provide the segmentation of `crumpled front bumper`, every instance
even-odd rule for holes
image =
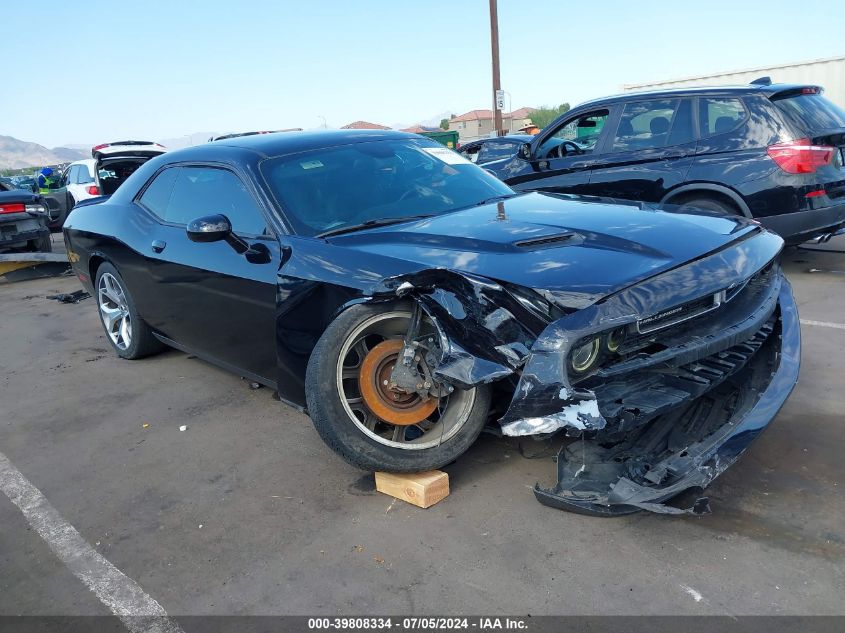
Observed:
[[[662,503],[688,488],[704,487],[735,460],[778,411],[797,380],[800,346],[798,319],[790,287],[776,262],[783,242],[773,234],[761,231],[705,256],[598,299],[582,302],[568,290],[540,290],[532,295],[510,285],[456,271],[430,269],[386,279],[370,292],[373,300],[394,300],[396,296],[416,299],[438,330],[442,354],[433,374],[437,380],[462,389],[500,381],[513,397],[499,420],[504,436],[545,435],[561,430],[580,440],[563,447],[558,462],[558,483],[552,490],[536,489],[537,498],[545,504],[591,514],[612,515],[645,509],[661,512],[683,512]],[[574,346],[586,339],[601,337],[620,327],[636,333],[629,351],[572,384],[566,359]],[[655,330],[640,333],[640,321],[676,314],[698,300],[718,295],[723,298],[704,316],[688,316]],[[702,512],[704,501],[691,510]]]
[[[681,410],[665,414],[623,440],[610,446],[600,444],[601,438],[581,439],[562,448],[558,457],[558,483],[552,490],[535,486],[535,496],[544,505],[591,515],[608,516],[626,514],[643,510],[669,514],[690,513],[699,514],[708,511],[706,499],[699,499],[692,508],[684,509],[664,505],[665,501],[689,489],[704,488],[736,460],[775,417],[797,382],[800,362],[800,324],[790,284],[783,278],[778,297],[777,320],[773,332],[740,372]]]

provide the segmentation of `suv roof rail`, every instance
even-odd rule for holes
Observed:
[[[772,84],[771,76],[764,76],[756,79],[750,82],[751,85],[763,85],[767,86]]]

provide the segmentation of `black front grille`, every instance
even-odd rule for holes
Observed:
[[[741,370],[765,343],[779,326],[779,314],[775,313],[750,337],[726,349],[675,367],[661,366],[610,380],[593,386],[602,416],[619,431],[626,431],[646,423],[655,417],[680,404],[694,399],[713,389]]]
[[[773,264],[769,264],[746,280],[722,291],[719,304],[714,309],[706,310],[675,323],[641,333],[631,327],[615,358],[610,361],[609,365],[627,361],[632,358],[649,354],[653,354],[673,346],[682,345],[688,339],[705,335],[717,325],[721,327],[734,320],[740,319],[744,313],[750,313],[763,298],[770,294],[776,269]],[[685,309],[683,314],[691,314],[713,301],[713,295],[709,295],[683,305]]]

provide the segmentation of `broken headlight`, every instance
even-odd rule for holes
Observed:
[[[605,344],[607,351],[613,353],[617,352],[619,348],[624,341],[625,340],[626,328],[623,327],[613,330],[605,336]]]
[[[599,358],[601,349],[601,338],[595,337],[574,347],[569,356],[569,361],[571,369],[577,374],[584,374],[594,367]]]
[[[568,370],[574,381],[583,378],[598,368],[617,353],[625,341],[627,328],[623,326],[582,339],[573,346],[568,356]]]

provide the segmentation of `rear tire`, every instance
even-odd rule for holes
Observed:
[[[36,240],[32,240],[29,244],[30,250],[35,252],[50,253],[52,252],[52,245],[51,234],[48,234]]]
[[[740,211],[734,206],[712,197],[702,196],[697,196],[684,199],[680,204],[680,211],[698,209],[712,211],[724,215],[742,215]]]
[[[120,274],[112,264],[106,262],[98,266],[95,283],[95,297],[98,307],[98,313],[108,341],[119,357],[131,360],[139,359],[161,351],[166,346],[153,336],[152,331],[139,315],[132,296]]]
[[[453,461],[470,447],[485,426],[490,406],[490,389],[488,385],[480,385],[468,391],[457,390],[437,401],[437,409],[417,424],[391,424],[373,413],[365,403],[360,383],[356,386],[348,384],[358,372],[364,373],[364,359],[375,347],[379,338],[383,341],[401,339],[410,317],[408,309],[386,306],[355,305],[346,310],[329,325],[312,352],[306,372],[306,398],[309,414],[320,436],[327,445],[349,463],[364,470],[396,472],[418,472],[439,468]],[[387,335],[375,333],[382,322],[389,322]],[[359,356],[357,364],[348,362],[352,355]],[[361,355],[357,350],[361,343]]]

